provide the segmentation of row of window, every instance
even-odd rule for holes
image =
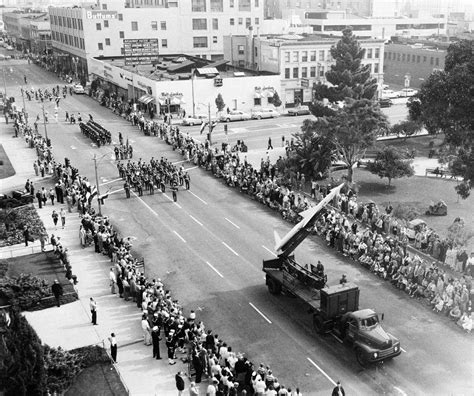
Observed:
[[[58,42],[84,50],[85,46],[84,39],[76,36],[74,36],[60,32],[54,31],[54,29],[51,33],[52,39]],[[110,46],[110,42],[109,40],[109,44]]]
[[[234,8],[237,4],[239,11],[251,11],[252,4],[252,0],[227,0],[230,8]],[[207,12],[207,0],[192,0],[192,4],[191,4],[193,12]],[[223,12],[224,4],[224,0],[210,0],[210,12]],[[258,8],[260,5],[260,0],[253,0],[254,7]]]
[[[207,18],[193,18],[192,21],[192,30],[208,30]],[[219,18],[212,18],[212,30],[219,30]],[[245,25],[247,29],[252,24],[251,18],[245,18]],[[230,25],[235,27],[235,18],[230,18]],[[237,21],[239,25],[243,25],[244,18],[238,18]],[[259,17],[254,18],[255,25],[259,25]]]
[[[50,24],[53,25],[70,28],[74,29],[83,30],[83,28],[82,19],[69,17],[54,15],[50,15]]]
[[[314,77],[318,76],[323,78],[325,74],[325,67],[321,65],[321,66],[302,67],[284,68],[285,74],[285,79],[296,79],[301,78]],[[371,73],[378,74],[380,70],[380,67],[378,63],[374,63],[372,68]]]
[[[391,60],[395,60],[401,62],[423,63],[427,63],[428,61],[428,57],[424,55],[420,55],[400,53],[385,52],[384,57],[386,59]],[[430,57],[430,65],[440,66],[439,65],[439,57]]]
[[[311,51],[285,51],[284,55],[284,59],[285,63],[296,63],[301,62],[316,61],[317,50]],[[326,58],[326,50],[320,50],[318,55],[318,61],[324,61]],[[330,54],[328,51],[328,57]]]

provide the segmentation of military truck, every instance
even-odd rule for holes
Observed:
[[[324,206],[340,191],[341,185],[331,191],[329,195],[315,207],[301,214],[303,220],[299,223],[282,239],[276,238],[276,246],[277,258],[262,261],[265,274],[266,284],[270,293],[277,295],[283,292],[299,299],[313,316],[313,324],[316,331],[322,334],[331,332],[345,343],[354,349],[357,361],[363,366],[371,363],[385,360],[398,356],[401,352],[400,342],[381,327],[379,318],[376,312],[370,309],[359,310],[359,289],[355,284],[349,283],[326,287],[327,276],[311,264],[302,265],[297,263],[292,253],[311,231],[311,229]]]
[[[11,195],[9,196],[5,194],[0,194],[0,208],[2,209],[13,208],[32,203],[34,201],[34,197],[30,194],[18,190],[16,191],[12,191]]]

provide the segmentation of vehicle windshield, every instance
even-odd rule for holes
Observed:
[[[373,316],[363,319],[362,319],[360,323],[362,327],[370,327],[374,326],[378,324],[378,320],[377,316]]]

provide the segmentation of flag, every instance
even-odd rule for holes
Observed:
[[[208,124],[208,122],[206,121],[202,123],[200,129],[200,133],[201,135]]]
[[[215,122],[214,120],[211,124],[211,133],[215,127],[216,127],[218,123],[217,119]]]
[[[90,194],[86,194],[86,198],[87,198],[89,204],[91,204],[92,201],[97,194],[97,187],[95,186],[93,186]],[[90,196],[87,196],[88,195]]]

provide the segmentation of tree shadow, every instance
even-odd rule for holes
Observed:
[[[379,182],[381,183],[371,182],[366,182],[362,181],[358,182],[359,190],[359,195],[366,195],[370,194],[387,195],[394,193],[396,190],[396,186],[392,185],[389,186],[387,183]]]

